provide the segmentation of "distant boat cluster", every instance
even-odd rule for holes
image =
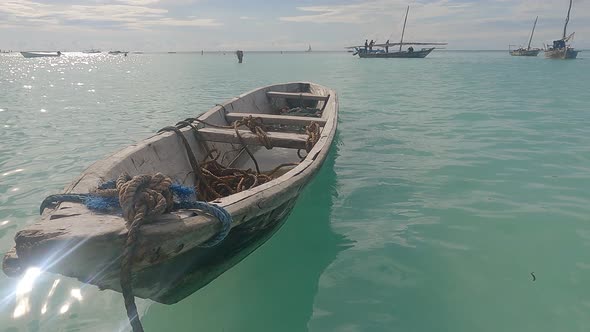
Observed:
[[[59,51],[21,51],[20,54],[25,58],[29,58],[50,57],[60,57],[63,53]],[[130,52],[124,51],[109,51],[108,54],[111,55],[122,55],[126,56]],[[96,49],[86,50],[81,53],[88,54],[101,54],[102,52]],[[134,52],[139,54],[140,52]],[[9,52],[4,52],[7,53]]]
[[[347,47],[353,55],[357,55],[361,58],[424,58],[428,55],[435,49],[437,45],[447,45],[447,43],[427,42],[410,42],[404,41],[404,36],[409,9],[409,5],[404,19],[403,29],[401,35],[400,43],[390,43],[388,39],[385,43],[378,44],[373,41],[366,40],[364,45],[358,45]],[[569,21],[572,4],[572,0],[570,0],[562,38],[558,40],[553,41],[553,45],[545,47],[544,52],[546,58],[559,59],[572,59],[576,58],[579,51],[574,50],[574,48],[567,44],[573,37],[574,33],[567,35],[567,26]],[[531,48],[531,44],[538,18],[536,17],[527,47],[520,47],[516,49],[510,49],[514,45],[509,45],[509,53],[513,56],[536,56],[540,53],[541,49],[537,48]],[[413,45],[419,45],[430,46],[415,51]],[[399,49],[390,52],[389,48],[399,46]],[[402,50],[404,45],[410,46],[406,50]]]
[[[545,48],[544,52],[546,58],[557,59],[575,59],[579,51],[575,50],[571,45],[567,44],[574,36],[575,32],[567,35],[567,26],[569,22],[572,5],[572,0],[570,0],[567,14],[564,26],[562,38],[558,40],[553,41],[553,45]],[[509,48],[510,55],[515,56],[536,56],[540,53],[541,49],[537,48],[531,48],[531,44],[538,18],[538,15],[534,22],[532,31],[526,48],[522,47],[512,50]]]
[[[384,43],[377,43],[373,40],[369,41],[366,39],[364,45],[357,45],[347,47],[354,57],[357,55],[361,58],[424,58],[439,46],[447,45],[447,42],[409,42],[404,40],[407,20],[410,7],[408,5],[405,15],[400,41],[392,43],[388,40]],[[543,49],[531,47],[532,42],[536,26],[537,26],[538,16],[535,19],[527,46],[509,45],[508,51],[511,56],[517,56],[536,57],[543,50],[546,58],[557,59],[575,59],[580,51],[574,49],[569,43],[572,39],[575,33],[567,34],[567,28],[569,21],[573,0],[570,0],[562,36],[560,39],[553,41],[552,45],[546,45]],[[63,54],[59,51],[22,51],[21,54],[26,58],[51,57],[58,57]],[[128,51],[113,50],[108,52],[109,55],[123,55],[127,57]],[[81,52],[85,54],[101,54],[102,52],[97,49],[90,49]],[[312,47],[310,43],[305,51],[307,53],[312,52]],[[11,53],[12,51],[0,50],[0,53]],[[414,46],[425,46],[420,49],[414,49]],[[167,54],[175,54],[175,51],[168,51]],[[144,52],[132,52],[132,54],[141,54]],[[404,46],[408,48],[403,50]],[[514,46],[518,47],[513,49]]]

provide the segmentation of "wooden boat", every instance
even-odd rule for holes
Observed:
[[[436,48],[434,47],[423,48],[415,51],[412,45],[447,45],[447,43],[439,43],[435,42],[431,43],[423,42],[404,42],[404,37],[407,19],[409,11],[409,5],[406,11],[400,43],[390,43],[388,39],[387,42],[382,44],[362,45],[346,47],[349,49],[354,49],[353,56],[357,55],[361,58],[424,58],[432,52]],[[399,51],[389,52],[389,48],[394,46],[399,46]],[[404,44],[410,46],[406,51],[402,50]],[[374,46],[376,49],[372,50]]]
[[[32,51],[28,52],[24,51],[19,53],[24,56],[22,57],[28,58],[47,57],[57,57],[61,56],[61,52],[60,51],[54,52],[42,52]]]
[[[522,47],[512,50],[510,48],[511,44],[509,47],[509,54],[512,56],[537,56],[541,50],[537,48],[532,48],[531,50],[531,44],[535,29],[538,18],[538,16],[537,16],[534,22],[533,28],[529,39],[527,48]]]
[[[125,55],[129,52],[120,51],[116,50],[118,51],[109,51],[108,54],[113,55],[118,55],[123,54]]]
[[[374,52],[365,52],[361,49],[358,54],[360,58],[424,58],[432,52],[436,48],[433,47],[429,48],[423,48],[420,50],[416,51],[411,48],[407,51],[387,52],[380,51]]]
[[[222,227],[216,218],[196,210],[180,210],[164,214],[141,227],[136,258],[133,262],[133,295],[168,304],[177,302],[205,285],[240,261],[268,239],[285,221],[303,188],[310,182],[324,162],[334,138],[337,125],[338,101],[336,91],[313,83],[296,82],[268,86],[243,94],[213,108],[190,122],[177,125],[181,133],[163,132],[125,148],[93,164],[65,188],[65,193],[87,193],[124,172],[132,175],[162,173],[183,185],[192,186],[196,180],[191,163],[190,153],[200,162],[217,150],[219,163],[228,167],[243,169],[253,168],[254,164],[245,147],[254,155],[262,172],[266,173],[285,163],[294,163],[276,174],[268,182],[213,201],[232,215],[231,231],[220,245],[205,248],[201,246],[217,235]],[[15,237],[15,247],[4,256],[3,269],[8,276],[17,276],[30,267],[75,278],[103,289],[121,290],[119,278],[121,256],[127,233],[126,224],[121,215],[96,212],[79,203],[63,202],[43,211],[39,221],[18,232]],[[217,128],[251,115],[261,120],[270,129],[267,134],[273,147],[270,151],[262,147],[258,137],[248,130],[239,129],[240,138],[234,129]],[[303,159],[299,155],[299,149],[305,148],[310,136],[302,133],[305,127],[316,123],[320,131],[316,142]],[[315,110],[310,116],[290,116],[280,112],[299,106]],[[189,144],[190,152],[185,147],[184,140]]]
[[[567,26],[569,21],[572,4],[572,0],[570,0],[567,14],[564,26],[562,38],[558,40],[553,41],[553,45],[545,49],[544,53],[546,58],[555,59],[575,59],[579,52],[574,49],[574,48],[567,44],[573,37],[575,33],[567,35]]]

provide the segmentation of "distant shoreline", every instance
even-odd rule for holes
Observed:
[[[220,54],[233,55],[236,51],[127,51],[129,55],[133,54],[135,55],[148,54],[202,54]],[[244,50],[245,53],[251,53],[296,54],[333,53],[347,53],[346,49],[341,50],[319,50],[311,52],[303,51],[259,51],[261,50],[253,51]],[[446,49],[442,48],[435,51],[440,52],[507,52],[509,48],[503,49],[486,49],[480,50],[458,49]],[[64,53],[83,53],[80,51],[60,50]],[[0,54],[12,54],[22,52],[20,51],[14,51],[10,52],[0,52]],[[582,52],[590,52],[590,49],[578,49]],[[109,51],[103,51],[104,55]],[[53,51],[45,51],[49,53]]]

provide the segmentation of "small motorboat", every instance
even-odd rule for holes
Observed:
[[[59,51],[55,52],[35,51],[23,51],[19,53],[24,56],[22,57],[29,58],[48,57],[57,57],[61,56],[62,53]]]
[[[85,54],[100,54],[101,52],[100,50],[96,49],[89,49],[91,50],[86,50],[82,52]]]

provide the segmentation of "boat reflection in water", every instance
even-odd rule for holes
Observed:
[[[153,304],[142,319],[146,329],[157,331],[167,329],[171,320],[175,321],[174,329],[181,331],[197,330],[208,331],[304,331],[312,315],[314,299],[317,292],[319,280],[323,272],[350,243],[341,236],[331,230],[330,222],[337,181],[333,167],[336,147],[334,146],[323,167],[313,182],[305,189],[283,228],[259,250],[206,287],[175,305],[168,306],[159,304]],[[192,292],[191,286],[187,286],[185,292]],[[260,320],[262,314],[265,318]]]

